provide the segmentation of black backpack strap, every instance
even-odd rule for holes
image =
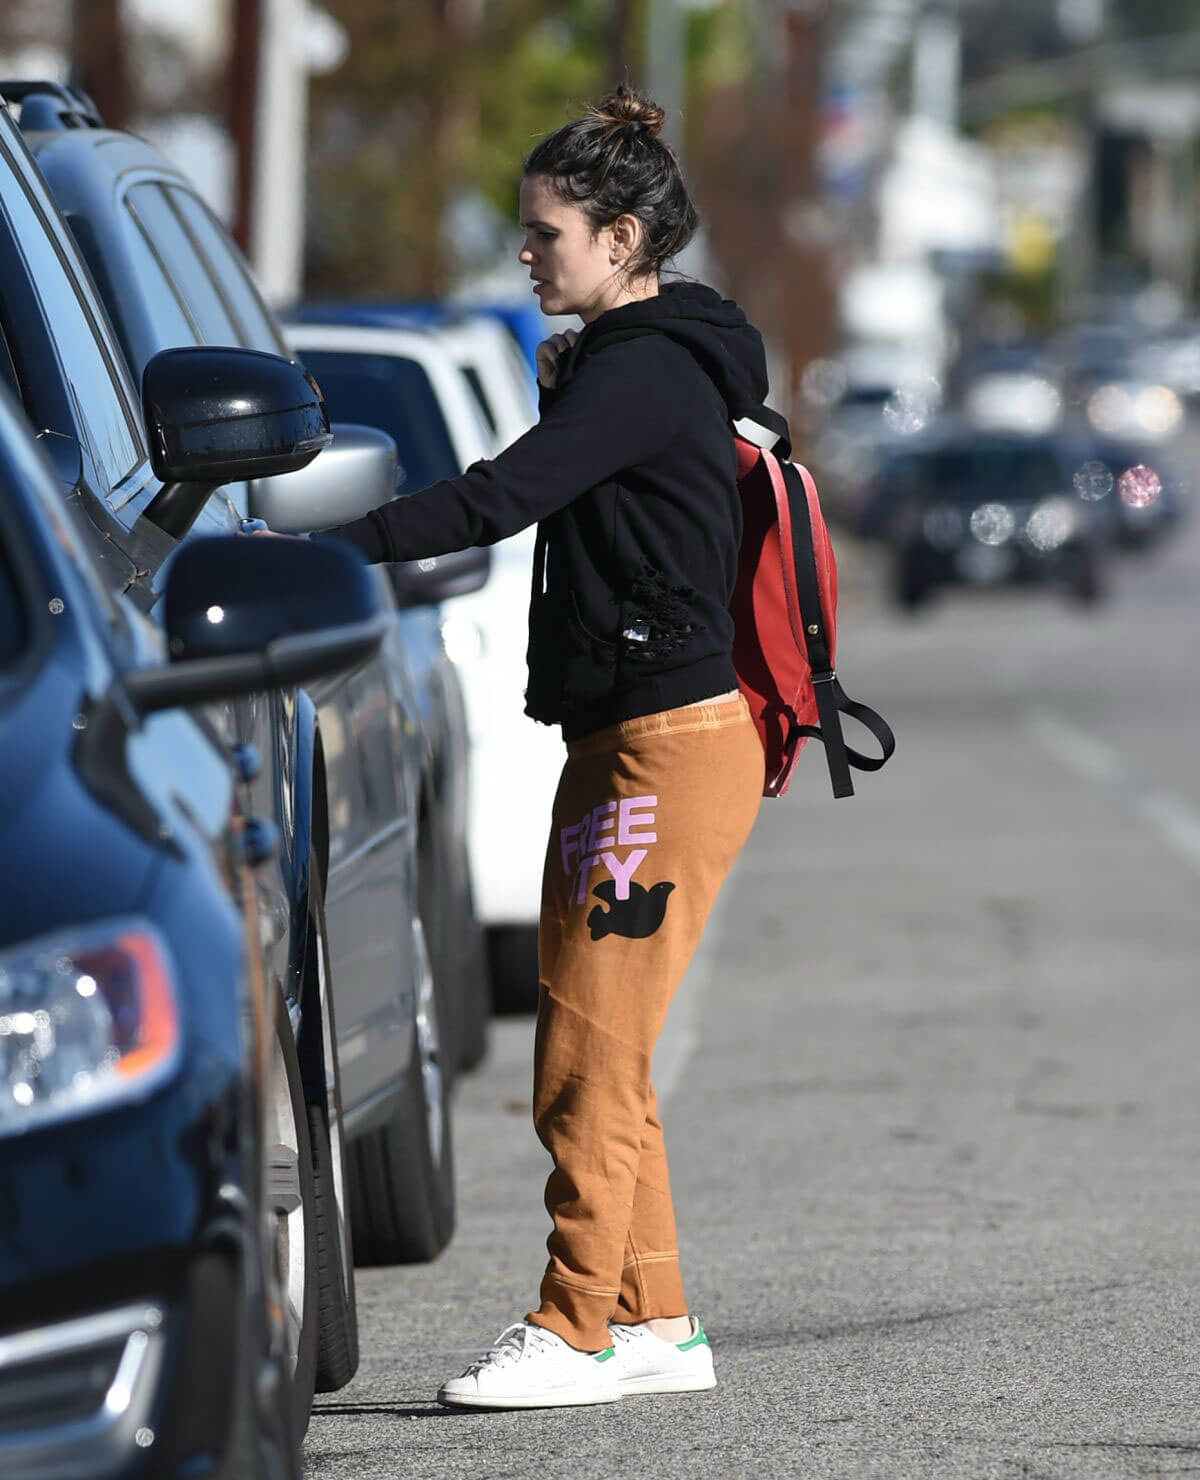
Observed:
[[[849,766],[864,771],[878,771],[891,757],[895,750],[895,737],[888,723],[874,709],[848,698],[833,672],[813,673],[813,681],[821,726],[795,726],[794,733],[822,741],[825,745],[835,797],[854,795]],[[840,721],[841,713],[857,720],[879,740],[881,752],[880,756],[868,756],[845,744]]]
[[[785,417],[764,405],[755,408],[746,418],[774,433],[778,439],[770,450],[782,464],[791,457],[792,446],[789,426]]]
[[[821,601],[812,524],[804,478],[794,466],[781,462],[792,520],[796,584],[803,625],[803,633],[818,710],[819,726],[794,726],[792,735],[818,739],[824,744],[835,798],[854,795],[850,767],[872,772],[881,768],[895,751],[895,737],[889,726],[875,710],[848,698],[841,687],[832,663]],[[846,745],[839,716],[843,713],[863,724],[880,742],[881,756],[871,758]]]

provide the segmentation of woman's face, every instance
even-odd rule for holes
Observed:
[[[628,255],[637,227],[632,217],[620,217],[616,223],[594,234],[581,206],[560,200],[548,186],[546,176],[532,175],[523,179],[520,190],[520,219],[526,235],[519,259],[529,270],[542,311],[546,315],[577,314],[587,323],[623,298],[626,288],[619,275],[619,267]]]

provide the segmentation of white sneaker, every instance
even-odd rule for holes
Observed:
[[[711,1347],[702,1325],[692,1316],[692,1336],[681,1343],[673,1343],[656,1335],[645,1325],[625,1325],[609,1322],[609,1329],[613,1333],[618,1385],[622,1394],[676,1393],[712,1389],[716,1384]]]
[[[504,1330],[492,1348],[470,1364],[462,1376],[446,1381],[436,1398],[442,1405],[487,1408],[534,1408],[596,1404],[616,1401],[622,1396],[615,1373],[614,1347],[595,1354],[578,1351],[548,1329],[532,1323],[517,1322]]]

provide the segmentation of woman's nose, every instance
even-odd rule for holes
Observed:
[[[525,245],[519,253],[519,261],[527,265],[532,263],[533,255],[529,247]]]

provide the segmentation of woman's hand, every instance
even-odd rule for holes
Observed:
[[[535,352],[538,383],[549,390],[557,386],[557,366],[560,353],[574,345],[578,337],[578,332],[572,328],[550,336],[538,345]]]

